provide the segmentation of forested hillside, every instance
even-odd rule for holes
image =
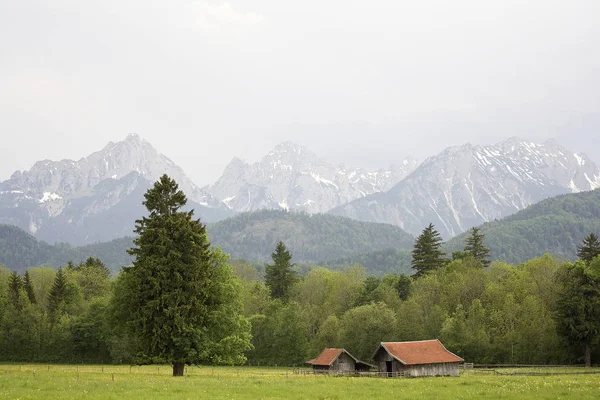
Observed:
[[[132,238],[117,239],[109,242],[95,244],[79,247],[74,247],[65,243],[60,243],[53,245],[41,241],[17,227],[6,225],[0,225],[0,265],[4,265],[19,272],[23,272],[30,267],[42,265],[53,267],[65,266],[70,260],[76,263],[84,261],[90,257],[100,258],[112,272],[118,271],[120,267],[131,263],[131,258],[125,251],[132,246]]]
[[[358,265],[364,267],[369,274],[380,276],[391,273],[398,273],[411,275],[413,272],[411,264],[411,251],[406,249],[396,249],[391,248],[333,260],[323,263],[323,266],[332,269],[339,269],[347,266]]]
[[[362,264],[370,271],[389,272],[406,271],[406,262],[399,266],[396,260],[391,260],[388,253],[385,258],[359,255],[376,251],[395,252],[395,249],[410,249],[413,244],[413,238],[399,228],[391,225],[355,221],[345,218],[326,215],[313,215],[280,211],[257,211],[259,212],[241,214],[233,218],[207,226],[210,239],[214,246],[219,246],[233,258],[238,258],[261,262],[268,261],[277,241],[282,240],[291,249],[295,261],[301,263],[321,263],[333,260],[340,260],[330,264],[335,265]],[[37,239],[20,229],[12,226],[0,225],[0,264],[21,272],[32,266],[45,265],[54,267],[63,266],[69,261],[80,262],[90,257],[100,258],[113,273],[119,270],[121,266],[129,265],[132,259],[126,252],[132,245],[132,238],[122,238],[107,242],[75,247],[62,243],[50,245]]]
[[[213,245],[219,246],[233,257],[261,261],[268,261],[278,240],[282,240],[288,246],[297,262],[321,262],[390,248],[403,249],[412,249],[414,238],[398,227],[385,224],[360,222],[346,218],[327,215],[312,215],[301,213],[267,210],[250,213],[244,213],[229,219],[208,225],[209,236]]]
[[[581,243],[584,237],[591,232],[600,233],[600,188],[593,191],[563,195],[548,199],[527,208],[513,215],[500,220],[487,223],[480,227],[485,236],[485,243],[490,248],[492,260],[501,260],[512,263],[519,263],[546,253],[551,254],[556,257],[571,260],[576,259],[577,245]],[[465,236],[464,234],[451,239],[446,245],[446,249],[449,253],[463,248]]]

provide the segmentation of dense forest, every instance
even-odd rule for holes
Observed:
[[[122,238],[107,242],[78,247],[74,247],[66,243],[59,243],[51,245],[43,241],[39,241],[34,237],[17,227],[6,225],[0,225],[0,264],[5,265],[16,271],[22,273],[30,267],[43,265],[56,268],[66,265],[69,261],[76,262],[82,262],[91,257],[102,259],[106,266],[112,272],[117,272],[123,266],[131,264],[132,257],[127,254],[126,250],[132,247],[133,238]]]
[[[280,239],[291,249],[297,262],[322,262],[390,248],[408,249],[412,247],[414,238],[398,227],[386,224],[362,222],[342,217],[318,214],[312,215],[304,213],[267,210],[240,214],[232,218],[207,226],[212,244],[218,246],[233,257],[259,261],[268,261],[275,246]]]
[[[294,277],[285,298],[276,298],[253,266],[238,261],[231,264],[238,281],[245,315],[252,324],[253,349],[246,353],[249,364],[299,365],[326,347],[344,347],[359,358],[368,359],[378,342],[439,338],[451,350],[471,362],[510,363],[583,363],[583,346],[573,344],[560,329],[559,309],[565,271],[574,270],[582,261],[573,264],[561,262],[548,254],[515,266],[497,261],[485,269],[478,261],[468,257],[456,260],[419,278],[390,274],[379,277],[367,275],[363,267],[351,266],[335,271],[316,267],[304,275]],[[119,277],[111,277],[101,261],[92,258],[79,265],[68,264],[58,272],[54,269],[39,267],[29,269],[20,293],[21,309],[15,310],[11,298],[14,276],[7,268],[0,268],[0,361],[130,363],[133,359],[127,348],[112,332],[110,303]],[[600,271],[600,258],[590,264],[595,271]],[[594,348],[593,357],[600,356]]]

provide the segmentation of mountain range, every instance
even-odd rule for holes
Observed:
[[[324,213],[335,207],[370,194],[386,191],[413,171],[419,165],[415,159],[409,158],[402,160],[397,166],[393,165],[386,169],[371,171],[356,167],[334,166],[317,156],[308,149],[290,142],[285,142],[277,146],[258,162],[251,164],[235,157],[226,168],[217,182],[204,188],[208,192],[224,202],[234,211],[243,212],[265,209],[278,209],[304,211],[310,213]]]
[[[510,215],[546,198],[562,194],[591,190],[600,187],[600,169],[584,154],[567,151],[554,141],[548,141],[542,144],[512,138],[491,146],[475,146],[470,144],[448,148],[439,154],[427,159],[413,172],[386,192],[372,194],[333,209],[329,213],[364,221],[383,222],[397,225],[415,236],[429,223],[433,223],[444,238],[448,239],[474,226]]]
[[[471,227],[513,214],[541,200],[561,194],[591,190],[600,187],[600,170],[586,155],[568,151],[552,141],[539,144],[514,138],[489,146],[466,145],[449,148],[419,164],[413,158],[399,159],[398,165],[375,170],[333,165],[301,146],[288,142],[278,145],[258,162],[251,164],[235,157],[214,184],[200,188],[185,175],[184,171],[137,134],[130,134],[122,142],[110,143],[101,150],[79,160],[39,161],[29,171],[17,171],[7,180],[0,183],[0,223],[14,225],[49,243],[67,242],[73,245],[85,245],[131,235],[135,220],[144,215],[143,194],[164,172],[176,180],[189,199],[188,207],[204,222],[218,222],[241,212],[250,212],[264,209],[287,210],[312,214],[324,213],[364,221],[396,225],[415,237],[429,222],[433,223],[446,239],[459,234]]]
[[[134,223],[145,211],[141,203],[145,192],[162,174],[166,173],[176,180],[189,199],[189,207],[195,209],[197,216],[208,222],[225,218],[233,214],[226,205],[195,185],[176,164],[154,149],[151,144],[136,134],[131,134],[124,140],[117,143],[110,143],[103,149],[77,161],[71,160],[54,161],[46,160],[37,162],[29,171],[17,171],[7,180],[0,183],[0,223],[14,225],[21,228],[50,243],[63,242],[79,245],[109,240],[132,234]]]

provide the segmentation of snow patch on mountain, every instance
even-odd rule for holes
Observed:
[[[369,194],[385,191],[406,176],[416,168],[417,162],[412,159],[401,160],[399,167],[393,166],[386,170],[370,171],[359,168],[348,168],[344,166],[334,166],[321,159],[309,150],[291,142],[285,142],[278,145],[258,162],[250,164],[236,157],[230,162],[217,182],[204,188],[208,192],[227,204],[234,211],[249,211],[263,209],[291,209],[314,213],[325,212],[332,208]]]
[[[445,238],[449,238],[481,223],[506,216],[545,198],[565,193],[590,190],[600,187],[600,170],[585,154],[569,152],[554,141],[539,143],[513,138],[491,146],[474,146],[470,144],[448,148],[437,155],[427,159],[411,174],[386,192],[356,200],[331,210],[331,214],[342,215],[366,221],[393,223],[416,235],[432,221]]]

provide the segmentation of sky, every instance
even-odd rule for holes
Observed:
[[[28,169],[39,159],[79,159],[135,131],[180,165],[198,185],[213,183],[234,155],[255,162],[278,143],[289,140],[305,146],[333,163],[377,168],[400,162],[406,155],[423,159],[453,145],[494,143],[513,136],[536,141],[554,138],[570,150],[583,151],[600,163],[600,147],[595,142],[600,133],[600,0],[419,0],[306,0],[294,2],[277,0],[168,0],[52,0],[0,0],[0,181],[8,178],[13,171]]]

